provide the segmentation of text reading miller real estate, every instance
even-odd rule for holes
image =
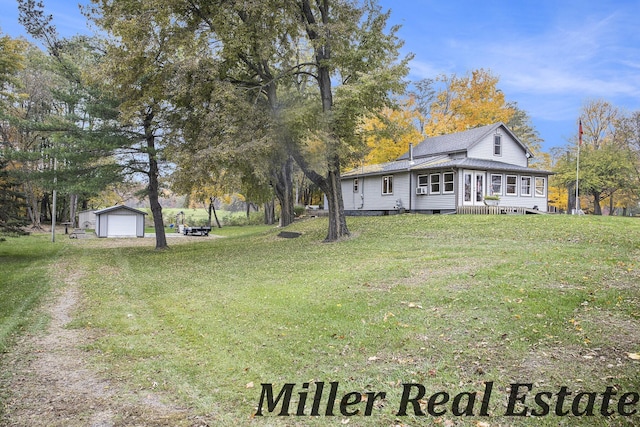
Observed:
[[[494,392],[494,382],[484,382],[484,390],[452,394],[443,390],[428,395],[426,386],[416,383],[402,383],[402,393],[396,416],[441,416],[448,414],[455,416],[531,416],[535,417],[550,416],[598,416],[609,417],[615,415],[629,417],[638,415],[638,404],[640,397],[639,392],[621,392],[611,385],[600,391],[590,391],[570,392],[567,386],[562,386],[555,390],[536,390],[532,383],[512,383],[506,389],[506,410],[500,414],[489,414]],[[265,412],[283,416],[353,416],[357,415],[370,416],[374,413],[374,409],[385,405],[387,393],[383,391],[362,393],[357,391],[339,393],[339,382],[330,382],[327,387],[324,382],[315,382],[312,388],[309,382],[305,382],[296,390],[296,383],[285,383],[276,395],[272,384],[263,382],[256,416],[263,416]],[[295,391],[297,395],[292,406],[291,402]]]

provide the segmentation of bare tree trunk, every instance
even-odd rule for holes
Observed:
[[[346,217],[344,213],[344,206],[342,198],[340,174],[340,161],[338,155],[331,157],[328,162],[328,173],[326,178],[309,168],[306,162],[300,154],[295,156],[297,162],[307,177],[323,191],[327,198],[329,217],[329,224],[328,233],[325,242],[331,242],[350,235],[346,221]]]
[[[609,198],[609,216],[613,216],[614,214],[614,197],[612,192]]]
[[[71,226],[72,228],[76,228],[76,218],[78,203],[78,195],[76,194],[72,194],[71,196],[70,194],[69,213],[69,222],[71,222]]]
[[[40,212],[43,217],[44,215],[44,222],[48,221],[51,217],[51,207],[48,196],[48,193],[45,192],[41,200]]]
[[[594,198],[594,215],[602,215],[601,205],[600,204],[600,200],[601,192],[595,191],[596,190],[592,191],[592,194]]]
[[[215,197],[210,197],[210,201],[208,209],[208,213],[209,217],[208,221],[209,223],[209,227],[211,227],[212,221],[211,223],[212,212],[214,217],[218,228],[222,228],[222,227],[217,216],[214,203],[215,201]]]
[[[330,170],[326,182],[326,186],[323,190],[327,198],[329,214],[329,225],[328,234],[325,241],[335,241],[342,237],[346,237],[350,234],[346,222],[346,218],[344,212],[344,206],[342,196],[340,175],[339,171],[340,167],[338,155],[336,155],[330,165]],[[331,166],[334,166],[332,171]]]
[[[149,112],[145,117],[144,124],[145,138],[147,145],[147,149],[149,165],[148,174],[149,181],[148,186],[148,193],[154,224],[156,239],[156,249],[164,249],[168,248],[162,215],[162,208],[159,202],[159,168],[157,158],[157,153],[155,145],[155,136],[152,129],[153,113]]]
[[[286,162],[276,174],[276,180],[275,191],[281,207],[280,222],[280,226],[285,227],[294,222],[295,216],[293,190],[293,159],[288,155]]]
[[[29,183],[25,183],[23,186],[27,201],[27,210],[29,218],[33,228],[38,229],[42,229],[41,224],[40,216],[40,212],[38,208],[38,200],[33,192],[32,187]]]
[[[264,209],[265,221],[264,219],[265,224],[269,225],[273,225],[275,222],[275,200],[270,200],[272,201],[266,202],[264,204]]]
[[[63,197],[61,203],[61,204],[56,210],[55,215],[59,220],[60,221],[64,221],[64,213],[68,213],[67,204],[67,199]]]
[[[301,0],[299,4],[301,9],[301,18],[305,21],[307,34],[314,45],[315,63],[317,67],[317,77],[322,106],[322,111],[329,115],[333,109],[333,97],[331,77],[331,71],[328,64],[332,58],[332,48],[329,37],[325,37],[319,29],[327,28],[329,23],[330,5],[328,1],[319,1],[315,3],[320,13],[320,22],[317,21],[312,11],[311,0]],[[311,170],[303,160],[304,168],[300,161],[300,157],[296,157],[297,162],[310,180],[320,187],[328,199],[329,221],[329,229],[325,241],[335,241],[350,234],[346,223],[341,192],[340,173],[340,157],[335,151],[328,154],[328,169],[327,176],[323,177]],[[329,132],[329,138],[335,138],[336,142],[332,142],[328,145],[339,145],[338,138],[330,127]]]

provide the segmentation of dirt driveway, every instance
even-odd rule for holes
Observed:
[[[88,362],[89,353],[85,350],[93,339],[90,332],[82,329],[66,328],[81,298],[75,278],[71,275],[63,278],[63,286],[55,291],[52,300],[43,308],[50,319],[47,329],[41,333],[23,336],[8,354],[3,355],[0,362],[5,372],[0,383],[4,406],[0,412],[0,426],[48,427],[57,426],[71,427],[162,426],[205,426],[210,425],[204,417],[194,415],[189,409],[175,406],[157,394],[128,389],[98,374]]]

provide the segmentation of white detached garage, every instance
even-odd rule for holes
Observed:
[[[95,230],[97,237],[144,237],[144,233],[145,217],[146,213],[123,205],[106,208],[101,210],[95,211],[95,215],[96,221]]]

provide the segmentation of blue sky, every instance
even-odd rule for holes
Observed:
[[[548,0],[488,1],[450,0],[379,0],[383,8],[392,10],[391,23],[403,25],[398,35],[405,41],[404,52],[414,54],[409,79],[416,80],[454,73],[461,75],[474,69],[485,68],[500,78],[499,86],[509,101],[514,101],[531,116],[533,124],[545,141],[542,146],[545,150],[567,144],[568,139],[576,135],[578,114],[585,101],[603,99],[628,112],[640,110],[640,1],[584,0],[580,1]],[[57,0],[43,0],[47,13],[52,14],[59,32],[64,36],[89,32],[84,18],[80,13],[76,2]],[[14,37],[25,34],[17,20],[17,2],[13,0],[0,0],[0,30]]]

